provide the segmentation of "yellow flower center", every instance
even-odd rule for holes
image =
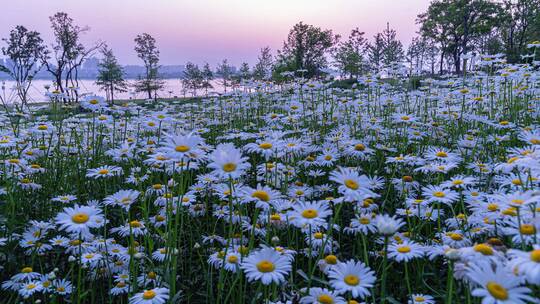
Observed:
[[[130,227],[134,228],[138,228],[142,226],[142,225],[139,221],[135,220],[134,220],[129,223]]]
[[[227,260],[228,260],[229,263],[236,264],[238,261],[238,257],[234,255],[230,255],[232,256],[229,256]]]
[[[531,251],[530,255],[530,259],[535,262],[538,263],[540,263],[540,249],[536,249],[536,250]]]
[[[156,296],[156,292],[152,290],[145,290],[143,293],[142,298],[146,300],[152,299]]]
[[[484,255],[493,255],[493,251],[492,247],[486,244],[478,244],[474,246],[474,250]]]
[[[46,125],[40,125],[36,128],[39,130],[47,130],[48,128],[48,126]]]
[[[333,304],[334,302],[333,298],[329,295],[325,294],[320,294],[317,299],[319,303],[324,304]]]
[[[364,225],[370,224],[370,219],[365,217],[361,217],[363,218],[360,218],[359,222]]]
[[[402,247],[398,247],[397,250],[400,253],[409,253],[411,250],[412,249],[408,246],[400,246]]]
[[[346,179],[344,182],[345,186],[349,188],[349,189],[356,190],[359,188],[359,184],[355,181],[351,179]]]
[[[513,163],[520,158],[518,157],[511,157],[513,158],[509,158],[507,161],[508,164],[512,164]]]
[[[108,174],[109,172],[109,170],[107,169],[102,169],[98,171],[98,174],[103,175]]]
[[[180,146],[176,146],[175,149],[176,152],[186,152],[190,150],[190,147],[185,145],[178,145]]]
[[[337,264],[337,257],[334,255],[329,255],[324,258],[324,259],[327,264],[329,264],[333,265]]]
[[[463,235],[462,235],[458,233],[452,233],[448,236],[453,240],[455,241],[459,241],[463,240]]]
[[[487,205],[487,210],[491,212],[494,212],[499,210],[499,208],[498,204],[494,203],[491,203]]]
[[[314,234],[314,238],[317,239],[322,239],[323,237],[323,233],[319,232],[318,232]]]
[[[436,153],[436,156],[441,158],[445,158],[449,155],[447,153],[443,151],[440,151]]]
[[[93,99],[88,102],[93,105],[94,105],[98,104],[98,100],[94,99]]]
[[[520,199],[515,199],[511,200],[511,203],[518,205],[522,205],[524,202],[524,200]]]
[[[411,176],[403,176],[402,179],[403,182],[408,182],[406,183],[413,182],[413,177]]]
[[[348,275],[344,277],[344,281],[347,285],[354,286],[358,285],[360,283],[360,279],[355,275]]]
[[[420,296],[418,296],[414,298],[414,301],[417,302],[424,302],[425,300],[425,298]]]
[[[262,190],[255,190],[257,191],[253,192],[252,197],[256,198],[263,201],[268,202],[270,200],[270,196],[266,191]]]
[[[266,273],[271,272],[275,270],[275,266],[272,262],[267,260],[264,260],[256,264],[257,269],[261,272]]]
[[[33,271],[32,267],[25,267],[20,271],[23,273],[29,273]]]
[[[86,223],[89,219],[89,216],[87,214],[83,213],[77,213],[72,216],[72,220],[73,222],[78,224],[82,224]]]
[[[265,149],[268,149],[272,148],[272,145],[273,147],[272,143],[266,142],[264,142],[260,144],[259,147],[259,148],[267,150]]]
[[[358,151],[364,151],[365,149],[365,145],[361,144],[356,144],[354,147],[355,150]]]
[[[318,214],[317,210],[313,209],[307,209],[303,211],[302,214],[303,217],[308,219],[312,219],[318,216]]]
[[[488,291],[495,299],[500,300],[506,300],[509,298],[507,289],[505,288],[501,285],[495,282],[491,281],[487,283],[486,287]]]
[[[223,171],[228,172],[233,172],[237,167],[237,165],[233,163],[227,163],[223,165]]]
[[[441,191],[437,191],[433,193],[434,196],[440,198],[445,197],[445,193]]]
[[[29,283],[26,287],[26,289],[31,290],[37,287],[36,286],[36,285],[32,283],[30,285]]]
[[[535,226],[534,226],[531,224],[522,224],[520,228],[520,233],[524,234],[525,235],[531,235],[535,234],[536,230]]]
[[[457,179],[459,180],[455,180],[451,183],[453,183],[453,185],[461,185],[465,182],[462,180]]]
[[[276,213],[271,215],[271,220],[273,221],[277,221],[281,220],[281,216],[278,214]]]

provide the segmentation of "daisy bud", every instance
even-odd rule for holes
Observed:
[[[201,246],[198,242],[194,244],[193,248],[195,249],[199,249]]]
[[[75,262],[76,260],[76,258],[75,257],[70,255],[68,258],[68,262]]]
[[[280,240],[278,236],[275,236],[271,238],[271,240],[272,244],[276,245],[279,244]]]
[[[138,259],[142,259],[144,256],[145,255],[139,252],[135,254],[134,253],[134,258]]]

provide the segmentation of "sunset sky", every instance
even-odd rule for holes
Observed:
[[[238,66],[243,60],[251,64],[255,62],[260,48],[266,45],[270,46],[274,51],[281,46],[290,28],[299,21],[330,29],[343,36],[348,36],[351,29],[357,27],[366,32],[368,38],[385,27],[388,21],[398,32],[398,37],[407,45],[417,30],[415,22],[416,16],[427,8],[430,0],[227,0],[83,0],[1,0],[0,37],[7,37],[10,29],[19,24],[42,33],[45,40],[50,43],[52,37],[48,17],[58,11],[65,11],[80,25],[88,25],[91,29],[84,37],[83,42],[88,43],[99,40],[105,41],[112,47],[122,64],[140,64],[133,50],[133,39],[138,33],[147,32],[156,38],[160,50],[162,64],[182,64],[189,60],[200,64],[206,61],[213,65],[225,57],[232,63]]]

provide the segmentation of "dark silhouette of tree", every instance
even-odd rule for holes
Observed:
[[[363,37],[365,33],[356,28],[351,31],[348,40],[339,43],[334,54],[335,66],[341,71],[342,75],[349,75],[350,78],[357,77],[363,73],[366,67],[365,59],[363,54],[365,53],[367,45],[367,39]]]
[[[88,31],[89,27],[81,27],[75,24],[73,19],[64,12],[59,12],[49,18],[55,39],[54,43],[52,44],[51,49],[43,53],[42,58],[42,62],[47,70],[53,77],[55,81],[56,89],[65,94],[68,100],[78,101],[78,90],[74,89],[79,87],[78,75],[78,71],[83,62],[99,49],[103,46],[104,42],[98,42],[88,49],[80,41],[81,35]]]
[[[114,101],[114,92],[127,92],[127,83],[123,77],[124,73],[122,68],[117,59],[114,55],[112,49],[105,45],[101,48],[102,59],[98,65],[98,75],[96,83],[99,86],[106,92],[107,98],[112,104]]]
[[[140,75],[134,86],[137,92],[143,92],[147,93],[148,99],[152,99],[157,100],[157,92],[164,87],[164,81],[159,76],[159,55],[160,53],[156,45],[156,40],[151,35],[144,33],[139,35],[134,39],[135,43],[135,50],[138,56],[143,62],[145,69],[144,75]]]
[[[303,75],[308,78],[320,75],[322,69],[327,67],[327,60],[326,56],[332,49],[339,39],[339,35],[334,35],[331,30],[322,30],[321,28],[299,22],[290,31],[282,49],[278,51],[278,63],[280,71],[286,70],[293,71],[304,70]]]
[[[40,60],[47,49],[39,33],[35,31],[30,31],[20,24],[10,31],[9,38],[2,39],[7,45],[1,49],[3,54],[10,60],[4,65],[0,65],[0,71],[7,73],[16,83],[16,92],[21,102],[22,107],[26,106],[28,100],[27,95],[34,77],[41,68]]]
[[[254,67],[253,71],[253,75],[254,79],[259,80],[267,80],[271,78],[273,63],[273,59],[270,47],[267,46],[261,49],[260,54],[258,57],[258,60]]]
[[[231,84],[231,79],[233,72],[232,68],[228,63],[227,59],[224,59],[221,64],[219,64],[216,70],[216,74],[219,78],[219,81],[224,88],[224,92],[227,92],[227,86],[228,88]]]

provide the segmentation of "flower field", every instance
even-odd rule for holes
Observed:
[[[457,77],[422,79],[419,87],[411,87],[409,79],[362,77],[351,89],[337,89],[322,81],[292,80],[283,84],[257,83],[220,97],[166,103],[109,105],[99,96],[89,96],[75,109],[54,101],[44,107],[31,106],[23,113],[3,112],[0,117],[0,232],[1,298],[3,303],[361,303],[540,303],[540,72],[527,65],[502,65],[496,58],[486,57],[482,71]]]

